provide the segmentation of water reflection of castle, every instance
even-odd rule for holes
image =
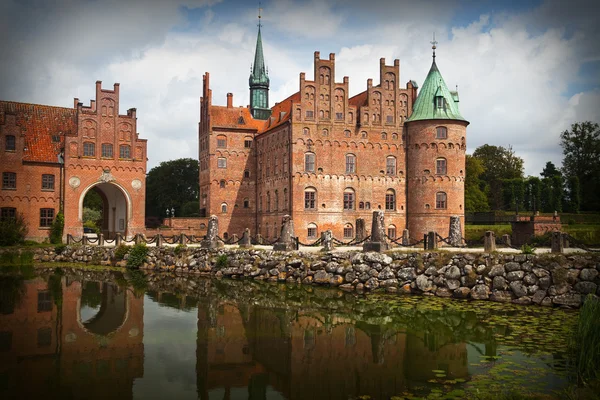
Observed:
[[[437,334],[409,334],[384,325],[372,325],[362,322],[355,323],[349,320],[330,318],[318,313],[305,315],[287,310],[266,309],[257,306],[239,307],[231,303],[216,303],[208,301],[198,305],[197,375],[198,397],[207,400],[218,389],[224,389],[223,399],[230,399],[232,392],[247,387],[248,399],[264,399],[268,391],[276,390],[289,399],[347,399],[348,395],[369,394],[378,398],[387,398],[400,393],[415,382],[423,382],[434,377],[432,370],[444,370],[449,378],[466,378],[468,374],[466,344],[454,343]]]
[[[0,316],[0,372],[3,382],[1,391],[19,398],[48,398],[49,394],[60,394],[67,398],[104,399],[108,398],[131,399],[134,379],[143,376],[143,298],[136,298],[131,291],[121,289],[115,284],[96,282],[87,282],[97,287],[99,311],[87,321],[81,320],[82,283],[59,276],[59,291],[53,290],[45,279],[38,278],[24,282],[22,293],[13,301],[4,299]]]

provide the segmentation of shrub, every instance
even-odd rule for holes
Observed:
[[[534,254],[536,249],[536,248],[528,244],[525,244],[521,246],[521,252],[524,254]]]
[[[60,244],[56,246],[55,247],[55,253],[58,255],[62,254],[65,249],[67,246],[64,244]]]
[[[552,233],[548,232],[542,235],[536,235],[532,237],[529,244],[532,246],[550,246],[551,242],[551,237]]]
[[[28,230],[27,225],[21,213],[17,213],[15,218],[5,218],[0,220],[0,246],[10,246],[19,244],[23,243],[24,239],[27,234]]]
[[[114,258],[118,261],[122,260],[129,251],[129,247],[123,244],[121,244],[115,249],[114,254]]]
[[[228,263],[228,259],[227,255],[223,254],[219,256],[218,256],[216,260],[216,267],[220,269],[227,267]]]
[[[147,248],[145,243],[141,243],[133,246],[130,251],[127,261],[127,268],[139,268],[145,261],[148,252],[148,248]]]
[[[60,211],[56,216],[50,230],[50,243],[55,244],[62,244],[62,238],[64,226],[64,214]]]
[[[188,246],[182,245],[184,244],[180,244],[176,246],[174,250],[175,255],[179,255],[183,252],[184,252],[187,247]]]
[[[94,232],[94,233],[98,234],[101,232],[95,222],[91,221],[86,221],[85,223],[84,221],[83,227],[87,228],[91,228]]]

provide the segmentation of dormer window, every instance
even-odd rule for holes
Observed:
[[[439,108],[444,108],[444,97],[440,96],[436,96],[435,99],[436,103],[436,107]]]

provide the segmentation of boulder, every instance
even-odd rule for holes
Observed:
[[[509,272],[518,271],[521,269],[521,265],[519,263],[515,262],[509,262],[504,265],[506,271]]]
[[[535,292],[532,297],[532,301],[536,304],[541,304],[541,303],[546,296],[546,291],[544,290],[539,290]]]
[[[331,278],[332,278],[332,274],[328,273],[324,270],[320,270],[315,273],[314,278],[314,282],[318,284],[325,284],[329,283]]]
[[[519,298],[527,295],[527,287],[520,282],[514,281],[509,284],[510,288],[517,298]]]
[[[417,288],[424,292],[428,292],[432,290],[433,290],[433,286],[432,281],[431,281],[424,275],[419,275],[416,280],[416,282]]]
[[[446,280],[446,287],[450,290],[452,291],[457,289],[461,286],[461,282],[459,280],[453,279],[450,279]]]
[[[523,271],[517,270],[518,271],[514,271],[508,272],[507,276],[506,276],[508,281],[518,281],[523,279],[525,273]]]
[[[364,285],[365,289],[369,290],[373,290],[378,288],[379,286],[379,282],[377,278],[373,277],[366,281]]]
[[[582,302],[582,298],[580,294],[562,294],[564,295],[559,295],[554,297],[552,300],[553,304],[559,305],[563,305],[573,307],[578,307],[580,306]]]
[[[454,265],[447,269],[445,276],[448,279],[454,280],[458,280],[460,278],[461,274],[460,270],[456,265],[455,267]]]
[[[472,290],[467,287],[461,287],[459,288],[454,290],[453,293],[453,297],[458,298],[464,299],[470,296],[471,291]]]
[[[504,276],[506,271],[503,265],[498,264],[493,266],[492,267],[488,275],[493,278],[493,277],[498,276]]]
[[[438,288],[435,293],[436,296],[441,297],[452,297],[453,293],[453,290],[446,288]]]
[[[535,274],[529,272],[527,273],[526,273],[523,279],[523,282],[527,285],[536,285],[538,280]]]
[[[379,273],[378,277],[379,279],[384,280],[391,279],[396,277],[395,273],[393,272],[389,266],[387,266]]]
[[[497,302],[511,302],[513,297],[511,292],[509,291],[494,290],[491,294],[490,296],[490,300]]]
[[[393,262],[392,258],[385,254],[376,252],[368,252],[364,254],[364,259],[366,262],[375,263],[379,263],[383,265],[389,265]]]
[[[416,275],[414,268],[410,267],[406,267],[408,268],[401,268],[396,274],[399,280],[405,281],[409,281],[415,279]]]
[[[574,287],[576,291],[582,294],[594,294],[596,291],[598,286],[595,283],[587,281],[582,281],[577,283]]]
[[[595,280],[599,273],[596,269],[586,268],[587,269],[582,269],[579,278],[584,281],[593,281]]]
[[[501,276],[496,276],[493,278],[492,289],[495,290],[506,290],[507,286],[507,283],[505,278]]]
[[[479,284],[474,286],[471,290],[471,298],[479,300],[484,300],[489,298],[489,289],[486,285],[482,284]]]

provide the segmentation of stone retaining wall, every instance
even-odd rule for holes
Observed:
[[[596,255],[512,255],[491,253],[461,254],[443,252],[413,253],[396,251],[387,253],[361,252],[331,253],[289,253],[255,250],[222,249],[217,251],[195,248],[148,248],[148,255],[141,269],[213,276],[218,278],[249,279],[336,287],[346,291],[366,292],[376,290],[402,294],[419,294],[517,303],[579,307],[586,294],[600,295],[600,257]],[[45,262],[82,262],[92,264],[126,266],[126,260],[114,261],[115,248],[68,246],[58,256],[53,248],[37,249],[34,260]]]

